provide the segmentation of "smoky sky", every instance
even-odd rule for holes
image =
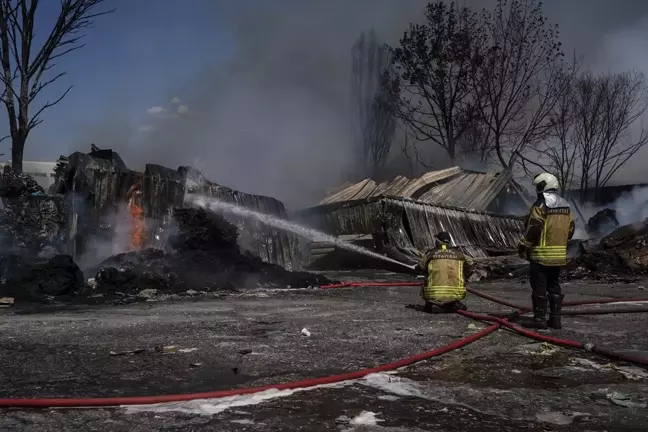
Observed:
[[[246,192],[274,196],[292,207],[310,206],[321,198],[322,188],[336,185],[353,173],[350,97],[351,47],[361,32],[373,29],[388,43],[395,44],[410,22],[420,20],[427,0],[275,0],[213,1],[213,23],[224,30],[232,49],[228,61],[198,72],[193,80],[172,85],[150,106],[163,108],[139,125],[120,115],[119,109],[108,109],[102,121],[81,131],[79,142],[95,142],[102,147],[111,147],[119,151],[130,168],[141,169],[145,163],[162,164],[173,168],[185,164],[195,165],[215,182]],[[586,58],[587,65],[598,71],[635,68],[648,73],[648,1],[550,0],[545,2],[545,10],[551,22],[559,24],[565,50],[575,50]],[[478,8],[491,6],[495,2],[474,0],[461,2]],[[639,166],[629,165],[623,174],[631,180],[638,175]]]

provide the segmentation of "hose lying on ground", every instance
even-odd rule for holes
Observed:
[[[367,282],[350,282],[320,286],[320,289],[333,289],[342,288],[365,287],[395,287],[420,286],[421,282]],[[562,305],[567,306],[593,305],[598,304],[621,303],[631,303],[648,302],[648,298],[604,298],[600,299],[596,299],[572,301],[565,301]],[[499,298],[467,286],[466,291],[477,296],[493,302],[520,310],[527,311],[532,310],[529,306],[517,304],[504,299]],[[569,311],[565,314],[577,314],[576,311]],[[636,311],[633,308],[632,312]]]
[[[280,390],[289,390],[343,382],[362,378],[370,374],[395,370],[425,360],[432,358],[463,347],[484,337],[500,328],[501,323],[495,323],[479,332],[438,348],[376,367],[347,373],[317,378],[257,387],[186,394],[133,397],[79,398],[14,398],[0,399],[0,408],[33,408],[66,407],[70,408],[130,405],[139,405],[186,401],[198,399],[211,399],[250,394],[273,389]]]
[[[648,358],[643,358],[624,354],[599,348],[595,345],[572,340],[553,337],[531,331],[509,322],[505,319],[495,317],[487,315],[482,315],[467,311],[457,311],[457,313],[463,316],[482,321],[493,322],[497,323],[514,331],[524,336],[545,342],[560,346],[588,351],[608,358],[638,365],[648,368]]]
[[[460,314],[477,320],[494,322],[494,324],[474,334],[433,350],[376,367],[342,374],[258,387],[185,394],[132,397],[78,398],[14,398],[0,399],[0,408],[47,408],[51,407],[72,408],[129,405],[138,405],[186,401],[198,399],[212,399],[257,393],[268,390],[289,390],[343,382],[362,378],[370,374],[395,370],[463,347],[482,338],[504,326],[528,337],[566,347],[586,350],[613,359],[641,365],[648,366],[648,360],[602,349],[593,345],[539,334],[509,323],[507,319],[461,311]],[[394,287],[409,286],[419,286],[420,282],[353,282],[320,287],[326,289],[352,287],[390,286]],[[647,301],[644,299],[604,299],[581,302],[565,302],[571,305],[639,301]],[[511,303],[474,290],[468,289],[474,294],[505,305],[516,307]],[[520,312],[528,310],[525,306]],[[518,311],[510,316],[519,315]]]
[[[634,364],[648,368],[648,359],[627,355],[597,347],[592,344],[585,344],[580,342],[557,338],[540,334],[523,328],[511,323],[506,319],[496,317],[488,315],[481,315],[466,311],[458,311],[458,313],[464,316],[484,321],[496,322],[522,335],[538,340],[555,344],[561,346],[585,350],[612,359]],[[648,299],[629,299],[617,298],[615,299],[596,299],[580,301],[573,301],[565,302],[562,304],[576,306],[581,305],[604,304],[619,302],[629,303],[636,302],[646,302]],[[466,288],[467,291],[482,298],[507,306],[513,307],[521,311],[527,311],[531,309],[523,305],[518,305],[471,288]],[[395,282],[391,283],[359,282],[355,282],[345,286],[357,287],[366,286],[413,286],[420,285],[420,282],[412,283]],[[608,309],[605,313],[619,313],[630,308],[616,310]],[[571,310],[564,314],[575,315],[579,314],[578,310]],[[593,312],[590,309],[590,314],[602,312],[597,311]],[[344,286],[333,286],[335,288]]]
[[[648,302],[648,298],[607,298],[603,299],[593,299],[587,300],[567,301],[563,302],[563,306],[575,306],[586,305],[603,304],[627,302],[637,303],[640,302]],[[476,289],[467,287],[466,291],[477,296],[494,302],[503,305],[522,310],[530,310],[531,308],[525,305],[520,305],[485,293]]]

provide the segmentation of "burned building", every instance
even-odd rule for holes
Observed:
[[[102,240],[110,241],[118,234],[117,230],[121,224],[119,218],[124,218],[124,212],[130,225],[127,234],[133,248],[159,246],[169,232],[173,209],[185,206],[185,197],[189,194],[198,194],[246,207],[250,209],[286,218],[286,210],[281,202],[273,198],[243,193],[209,181],[197,170],[190,167],[180,167],[176,170],[158,165],[147,164],[144,172],[130,170],[115,151],[100,149],[93,145],[90,153],[77,152],[67,157],[60,157],[56,170],[56,181],[49,193],[67,196],[68,203],[67,252],[76,257],[81,256]],[[297,240],[294,235],[274,229],[258,221],[225,215],[228,220],[238,226],[240,232],[239,243],[240,247],[267,262],[280,265],[288,269],[294,269],[300,266]]]
[[[352,241],[371,242],[376,249],[382,250],[398,259],[411,261],[421,251],[431,248],[434,244],[434,235],[441,231],[448,231],[459,248],[472,257],[483,257],[511,252],[515,249],[523,230],[523,221],[521,217],[496,213],[510,207],[528,208],[530,200],[511,179],[510,172],[488,172],[482,173],[454,167],[443,170],[429,172],[418,178],[410,179],[400,176],[392,181],[378,184],[369,178],[335,193],[321,201],[317,206],[298,212],[295,217],[311,226]],[[331,246],[317,244],[310,247],[311,262],[320,258],[319,248],[330,252]]]

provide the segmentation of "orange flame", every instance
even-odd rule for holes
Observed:
[[[144,246],[146,237],[145,236],[145,225],[142,219],[143,210],[135,201],[135,197],[132,197],[129,201],[128,207],[133,223],[133,227],[131,235],[131,247],[137,249],[138,249]]]

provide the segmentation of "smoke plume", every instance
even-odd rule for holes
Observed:
[[[188,82],[175,84],[160,94],[160,99],[153,101],[143,123],[133,125],[115,113],[106,114],[104,123],[83,131],[83,151],[91,142],[118,150],[130,168],[141,169],[146,162],[176,167],[183,164],[195,165],[215,182],[247,192],[273,196],[293,207],[312,205],[320,198],[324,188],[340,184],[353,166],[350,100],[351,47],[360,33],[373,28],[386,43],[395,44],[410,22],[419,22],[427,0],[384,0],[272,1],[250,0],[234,2],[213,2],[213,24],[223,29],[227,41],[214,41],[215,47],[226,43],[231,53],[228,60],[198,73]],[[646,22],[636,19],[647,9],[642,2],[634,9],[599,0],[574,0],[569,2],[546,1],[545,9],[550,21],[560,25],[566,52],[576,49],[601,71],[611,61],[636,67],[648,72],[648,65],[636,51],[647,46]],[[493,6],[493,0],[457,1],[477,8]],[[209,51],[195,54],[210,57]]]
[[[240,4],[214,5],[214,24],[223,27],[231,42],[231,58],[223,64],[199,72],[191,82],[179,84],[160,95],[160,100],[152,102],[145,122],[136,130],[119,128],[118,141],[111,142],[110,127],[97,128],[106,141],[91,140],[101,147],[111,147],[120,153],[130,168],[139,169],[146,163],[156,163],[174,167],[183,164],[194,165],[217,183],[247,192],[273,196],[294,207],[313,204],[321,194],[322,188],[339,184],[353,165],[350,102],[351,46],[362,31],[374,28],[383,40],[395,42],[410,22],[420,16],[426,1],[393,2],[389,0],[333,1],[322,2],[289,0],[280,2],[245,1]],[[123,137],[126,131],[134,134],[128,140]]]

